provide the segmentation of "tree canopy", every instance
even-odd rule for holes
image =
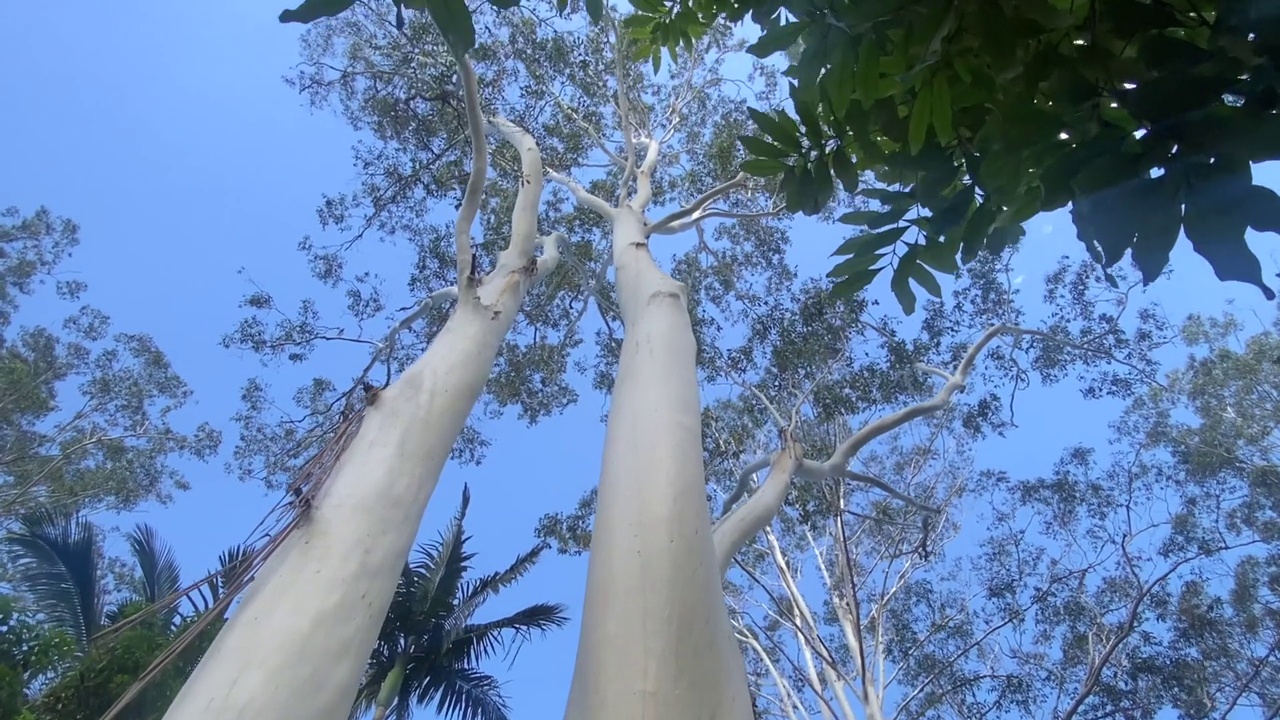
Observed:
[[[754,176],[777,177],[789,212],[817,213],[832,200],[837,183],[876,205],[841,215],[841,222],[862,229],[836,248],[835,292],[854,293],[889,268],[891,288],[908,314],[914,310],[914,285],[931,292],[933,273],[952,274],[985,247],[996,252],[1023,236],[1022,224],[1036,214],[1070,206],[1079,239],[1096,262],[1109,269],[1129,255],[1147,284],[1159,278],[1181,233],[1221,280],[1247,282],[1274,298],[1245,232],[1280,232],[1280,196],[1252,180],[1251,164],[1280,158],[1279,14],[1263,0],[1232,2],[1177,0],[986,0],[977,3],[825,0],[632,0],[635,13],[626,20],[639,51],[660,64],[662,50],[692,49],[697,38],[718,23],[752,21],[762,33],[749,50],[758,57],[785,56],[790,105],[753,111],[756,130],[740,139],[751,158],[741,167]],[[457,49],[474,45],[474,34],[464,2],[428,1],[402,4],[428,10]],[[307,22],[346,10],[349,0],[312,0],[280,16],[284,22]],[[602,5],[588,1],[586,10],[598,20]],[[862,172],[875,180],[864,188]]]
[[[52,509],[124,511],[150,500],[166,501],[187,483],[172,463],[179,458],[207,459],[217,451],[221,435],[206,422],[185,433],[170,420],[188,401],[192,392],[149,334],[112,330],[110,316],[88,304],[80,304],[87,287],[84,281],[69,279],[59,270],[80,242],[79,227],[70,219],[57,217],[45,207],[25,216],[12,206],[0,213],[0,529],[35,509]],[[38,295],[50,283],[58,301],[79,304],[58,326],[19,325],[23,303],[35,297],[55,309],[57,305]]]

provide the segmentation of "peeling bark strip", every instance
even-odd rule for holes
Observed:
[[[455,290],[435,292],[393,329],[382,349],[434,304],[456,297],[453,313],[422,357],[368,403],[361,426],[321,487],[303,489],[306,522],[296,523],[263,565],[245,597],[165,714],[165,720],[241,720],[252,718],[346,719],[421,519],[455,441],[482,392],[498,352],[529,289],[559,263],[558,237],[537,238],[536,225],[544,175],[539,151],[531,136],[498,117],[489,123],[518,150],[526,179],[517,195],[509,242],[489,276],[472,280],[469,236],[481,199],[486,171],[485,135],[474,74],[466,58],[459,58],[473,146],[472,170],[455,229],[458,282]],[[379,357],[375,355],[358,382],[362,382]],[[535,273],[525,270],[534,261]]]

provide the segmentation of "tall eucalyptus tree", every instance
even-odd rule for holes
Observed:
[[[913,610],[909,595],[932,583],[955,582],[958,570],[946,561],[946,545],[961,532],[981,539],[985,530],[960,521],[981,489],[972,472],[974,442],[1011,427],[1012,398],[1036,376],[1045,384],[1075,376],[1088,396],[1127,395],[1154,375],[1150,352],[1165,339],[1155,311],[1132,308],[1123,293],[1091,294],[1092,266],[1060,267],[1046,281],[1046,297],[1053,301],[1038,328],[1028,327],[1036,313],[1019,309],[1007,259],[984,258],[967,268],[947,305],[930,300],[914,339],[900,325],[877,320],[866,298],[834,298],[822,283],[804,283],[771,298],[736,346],[722,351],[731,392],[717,391],[703,415],[703,447],[712,511],[720,516],[712,528],[719,569],[725,574],[734,632],[746,657],[757,717],[889,717],[912,688],[895,681],[902,658],[941,653],[915,636],[889,636],[912,625],[886,627],[887,619]],[[589,493],[574,511],[545,517],[538,534],[569,552],[585,551],[592,540],[595,496]],[[945,676],[915,678],[936,700]],[[1119,319],[1136,315],[1136,329],[1125,331]],[[935,623],[915,628],[926,639]]]
[[[605,389],[631,374],[614,329],[645,316],[644,297],[657,292],[666,320],[642,322],[633,345],[651,324],[678,349],[679,372],[694,380],[694,345],[684,291],[648,257],[648,238],[689,229],[699,222],[743,214],[754,227],[721,231],[743,242],[732,251],[746,269],[777,267],[783,247],[770,196],[737,176],[733,139],[749,122],[734,95],[740,86],[720,77],[717,62],[734,48],[727,33],[707,40],[708,56],[650,81],[606,33],[554,28],[532,11],[483,18],[483,42],[467,59],[457,58],[463,89],[458,91],[443,44],[425,18],[414,16],[402,32],[377,12],[361,8],[317,27],[303,40],[307,63],[295,82],[319,104],[335,99],[352,123],[375,137],[355,152],[364,178],[357,192],[325,199],[321,220],[352,235],[338,248],[301,244],[319,280],[347,289],[348,311],[361,326],[388,313],[377,277],[347,270],[345,251],[371,233],[409,239],[416,251],[409,287],[418,307],[377,341],[325,326],[314,303],[304,303],[297,317],[275,322],[276,300],[263,291],[246,298],[255,313],[227,337],[227,344],[261,352],[266,360],[304,361],[325,340],[351,340],[375,346],[374,356],[349,389],[320,377],[295,395],[302,416],[280,424],[264,382],[248,385],[237,459],[240,472],[286,486],[292,495],[288,529],[271,540],[275,552],[167,717],[339,716],[355,693],[364,653],[371,645],[432,488],[452,448],[474,459],[483,441],[463,427],[481,394],[492,409],[516,404],[530,420],[554,411],[575,398],[563,377],[592,297],[600,310],[598,385]],[[701,594],[682,609],[728,657],[733,649],[713,565],[673,571],[670,558],[663,573],[691,573],[700,579]],[[697,447],[697,385],[683,379],[664,401],[687,418],[675,424],[679,447]],[[428,208],[467,166],[470,147],[470,178],[451,231]],[[494,109],[488,124],[503,134],[514,151],[493,153],[497,182],[482,193],[487,163],[481,108]],[[699,553],[709,547],[683,509],[668,528]],[[673,214],[645,226],[641,210],[675,203]],[[648,576],[631,567],[629,582],[662,588],[672,578]],[[663,144],[679,144],[667,161],[683,163],[664,173],[656,164]],[[618,702],[615,682],[585,692]],[[299,657],[329,657],[323,670],[298,666]],[[597,666],[615,679],[629,671],[611,661]],[[606,277],[610,263],[619,266],[622,295]],[[400,334],[421,320],[427,331],[402,342]],[[562,185],[540,202],[545,176]],[[633,634],[644,624],[639,616],[617,625]],[[589,610],[589,626],[609,625],[607,618]],[[481,216],[482,237],[470,237],[474,217]],[[535,238],[537,226],[566,233]],[[681,494],[701,485],[678,479]],[[382,389],[370,380],[400,376]],[[622,137],[609,139],[608,124],[617,125]],[[607,207],[594,193],[620,198]],[[318,636],[316,625],[342,629]],[[677,378],[648,377],[663,387]],[[429,290],[457,278],[452,289]]]

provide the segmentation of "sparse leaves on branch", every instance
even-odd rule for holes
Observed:
[[[187,482],[172,463],[179,458],[207,459],[217,450],[221,435],[206,423],[184,433],[169,418],[190,400],[191,391],[149,335],[112,330],[109,316],[84,303],[69,312],[58,327],[18,324],[23,303],[32,297],[78,304],[86,286],[61,274],[61,266],[80,242],[77,224],[41,208],[25,217],[14,207],[0,212],[0,400],[0,528],[36,507],[122,512],[150,500],[166,501]]]

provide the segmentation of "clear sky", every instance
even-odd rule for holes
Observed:
[[[16,205],[27,213],[42,204],[81,223],[83,245],[68,265],[91,286],[87,300],[112,315],[118,329],[151,333],[195,391],[198,403],[183,415],[188,420],[207,419],[229,431],[244,378],[261,372],[254,359],[218,348],[217,341],[241,315],[236,303],[250,287],[240,268],[288,305],[316,291],[294,246],[302,234],[319,232],[314,211],[321,194],[346,189],[355,179],[348,152],[354,136],[336,116],[310,112],[281,79],[297,61],[297,28],[277,24],[278,5],[260,0],[225,0],[219,3],[74,2],[64,3],[9,2],[0,5],[0,88],[5,107],[0,116],[0,206]],[[513,418],[484,426],[496,442],[482,468],[447,468],[424,523],[424,539],[435,535],[458,501],[464,481],[474,492],[469,521],[480,570],[499,568],[532,543],[531,530],[542,513],[568,508],[596,480],[599,464],[603,399],[588,393],[577,407],[530,430]],[[186,467],[194,488],[171,506],[120,519],[125,526],[141,518],[155,525],[174,546],[190,578],[213,566],[222,548],[241,540],[274,501],[259,488],[238,483],[215,464]],[[1102,438],[1098,412],[1064,388],[1023,394],[1017,432],[984,444],[978,463],[1024,473],[1047,470],[1064,444]],[[572,628],[525,647],[512,670],[496,662],[491,669],[506,681],[517,719],[550,720],[561,718],[577,640]],[[1219,310],[1231,298],[1268,316],[1265,300],[1250,286],[1218,283],[1206,265],[1181,245],[1174,258],[1175,276],[1152,289],[1173,319],[1195,310]],[[487,610],[500,613],[542,599],[566,602],[577,618],[585,578],[586,558],[549,557],[529,578]],[[1081,252],[1065,212],[1030,222],[1024,259],[1027,282],[1035,282],[1059,254]],[[823,270],[840,231],[832,228],[800,239],[796,261],[814,273]],[[314,371],[348,377],[355,368],[334,366],[266,370],[279,388],[290,389]],[[1273,237],[1253,240],[1269,278],[1278,270]],[[31,322],[64,314],[65,308],[35,307],[23,319]],[[1256,174],[1275,188],[1276,170],[1267,167]]]

